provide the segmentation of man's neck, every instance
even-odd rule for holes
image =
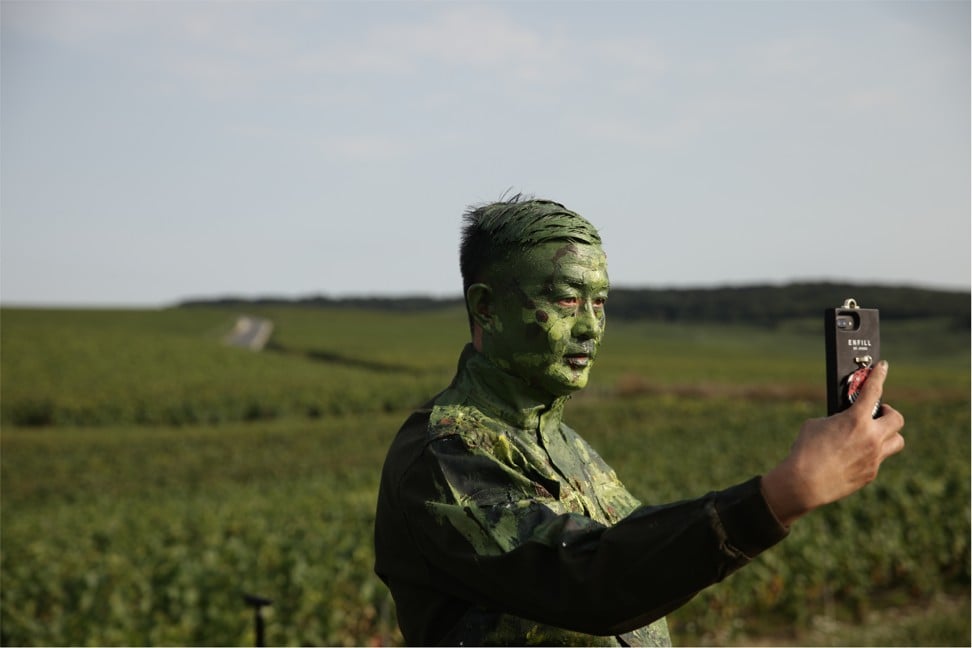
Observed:
[[[520,378],[498,367],[470,343],[463,351],[453,387],[461,391],[463,395],[485,412],[502,419],[508,423],[523,428],[536,429],[542,415],[547,425],[555,422],[559,424],[567,397],[554,397],[530,385]]]

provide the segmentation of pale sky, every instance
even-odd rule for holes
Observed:
[[[516,191],[556,200],[587,216],[602,231],[613,286],[629,287],[711,286],[826,279],[964,289],[970,288],[970,8],[969,1],[661,2],[233,2],[63,2],[2,0],[0,14],[0,299],[4,304],[165,306],[187,297],[460,294],[457,251],[461,213],[468,207]]]

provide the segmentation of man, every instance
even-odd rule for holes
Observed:
[[[403,636],[411,645],[671,645],[664,616],[784,538],[790,524],[808,511],[854,492],[875,477],[881,461],[903,448],[901,415],[884,403],[876,420],[870,417],[887,373],[886,363],[876,367],[854,407],[834,417],[805,422],[788,457],[765,475],[700,498],[661,506],[641,506],[592,448],[561,420],[566,399],[586,385],[604,332],[608,277],[599,234],[589,222],[556,202],[517,198],[467,211],[460,257],[472,342],[463,350],[453,384],[406,420],[390,448],[382,474],[375,527],[376,571],[392,591]]]

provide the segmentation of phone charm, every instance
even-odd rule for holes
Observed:
[[[854,359],[861,367],[848,376],[847,381],[847,386],[846,397],[849,404],[853,404],[859,397],[864,384],[871,372],[873,368],[871,364],[872,359],[870,355]],[[876,418],[881,406],[881,402],[879,399],[872,412],[872,418]]]

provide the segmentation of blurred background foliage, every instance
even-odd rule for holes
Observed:
[[[409,410],[445,386],[468,334],[460,305],[390,309],[250,303],[201,305],[154,310],[3,309],[0,345],[2,447],[0,637],[4,645],[247,645],[254,641],[252,612],[241,599],[245,592],[268,597],[266,641],[283,645],[393,645],[401,643],[390,596],[373,573],[372,527],[378,475],[387,445]],[[968,645],[970,489],[969,336],[947,313],[933,317],[884,319],[882,348],[892,367],[885,398],[906,414],[907,451],[887,462],[878,480],[859,494],[800,521],[786,541],[669,617],[677,644]],[[652,503],[698,496],[765,471],[785,453],[800,423],[824,410],[823,360],[819,316],[780,319],[771,326],[613,318],[591,385],[568,406],[567,420],[601,452],[635,494]],[[269,347],[260,354],[228,346],[222,340],[242,313],[270,318],[276,326]]]

